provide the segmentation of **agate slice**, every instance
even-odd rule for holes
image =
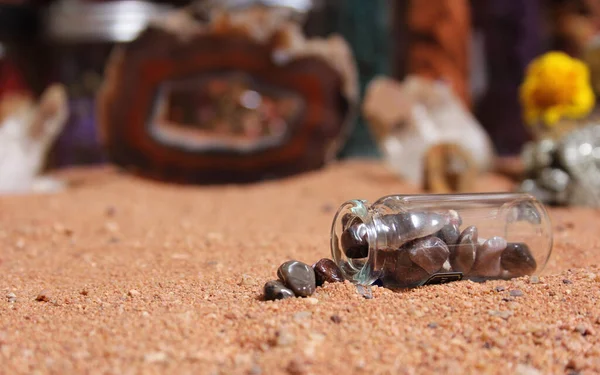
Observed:
[[[242,183],[286,176],[319,168],[334,159],[351,130],[358,98],[357,75],[351,51],[344,39],[334,35],[326,39],[307,39],[301,31],[301,25],[273,7],[251,7],[227,11],[219,8],[200,16],[194,8],[172,12],[152,23],[134,40],[117,48],[108,63],[98,108],[102,140],[113,162],[142,175],[162,180],[187,183]]]

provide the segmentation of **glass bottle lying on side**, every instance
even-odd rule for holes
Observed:
[[[392,288],[412,287],[463,279],[482,281],[494,279],[504,279],[539,274],[547,263],[552,249],[552,226],[545,206],[529,194],[511,193],[476,193],[464,194],[394,195],[382,197],[370,206],[366,200],[350,200],[341,205],[334,218],[331,234],[331,250],[333,259],[341,269],[347,279],[357,284],[367,286],[375,283]]]

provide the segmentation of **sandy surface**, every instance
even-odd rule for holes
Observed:
[[[600,211],[585,209],[557,209],[551,211],[556,231],[554,253],[538,284],[527,278],[478,284],[466,281],[403,292],[374,288],[374,299],[363,299],[346,282],[319,287],[313,298],[268,302],[260,301],[263,283],[274,278],[278,265],[292,258],[311,263],[330,255],[328,244],[332,215],[340,203],[351,198],[373,199],[392,193],[409,193],[417,190],[400,182],[376,163],[352,162],[294,178],[245,187],[231,186],[197,188],[170,186],[142,180],[107,169],[68,171],[63,175],[75,184],[68,192],[55,195],[0,198],[0,374],[130,374],[147,373],[194,374],[428,374],[435,373],[520,374],[600,373],[600,234],[597,229]],[[474,190],[507,190],[511,185],[504,178],[485,177]]]

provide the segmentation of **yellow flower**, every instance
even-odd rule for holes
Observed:
[[[524,81],[520,88],[520,96],[524,111],[524,116],[527,123],[532,125],[540,121],[549,126],[556,124],[561,118],[568,118],[575,119],[584,117],[589,114],[595,104],[595,97],[590,82],[590,73],[588,67],[580,60],[573,58],[562,52],[553,51],[545,54],[532,61],[528,67]]]

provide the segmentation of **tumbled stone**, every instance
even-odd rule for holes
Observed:
[[[293,291],[288,288],[279,280],[272,280],[265,283],[264,288],[264,294],[265,300],[277,300],[295,297]]]
[[[381,273],[379,280],[384,287],[410,287],[418,284],[424,281],[429,277],[429,273],[413,262],[410,258],[409,252],[403,249],[397,250],[386,249],[378,251],[375,263],[376,271]]]
[[[459,272],[468,273],[471,269],[474,263],[476,254],[478,239],[478,232],[476,226],[469,226],[463,231],[459,237],[456,245],[450,247],[450,262],[454,271]]]
[[[507,241],[501,237],[496,236],[487,240],[478,246],[475,262],[469,274],[470,276],[487,277],[497,277],[501,275],[502,271],[500,264],[500,257],[507,245]]]
[[[376,229],[385,237],[387,247],[392,248],[399,248],[403,245],[413,240],[429,236],[434,234],[443,228],[449,221],[448,216],[433,212],[403,212],[405,213],[385,215],[381,217],[381,227]]]
[[[453,271],[451,265],[449,261],[449,259],[447,259],[442,266],[437,272],[438,273],[446,273],[451,272]]]
[[[448,211],[449,215],[449,223],[458,227],[460,227],[462,224],[463,223],[462,218],[459,213],[455,210],[450,210]]]
[[[315,272],[309,265],[295,260],[291,260],[284,263],[280,266],[277,272],[277,275],[287,288],[291,289],[295,295],[304,297],[312,295],[316,288]]]
[[[416,240],[404,246],[409,252],[410,259],[416,264],[430,274],[434,273],[440,269],[449,257],[449,249],[445,242],[439,238],[434,236],[431,236]]]
[[[364,258],[368,257],[369,248],[366,228],[363,223],[351,225],[348,229],[344,230],[341,236],[341,246],[343,251],[348,258]]]
[[[326,282],[330,283],[339,282],[343,282],[344,278],[341,270],[333,260],[325,258],[318,261],[318,262],[313,265],[313,268],[315,275],[316,286],[322,286]]]
[[[459,225],[451,223],[446,225],[437,233],[436,232],[436,237],[442,239],[447,245],[451,246],[456,244],[460,235]]]
[[[536,260],[531,253],[529,247],[524,243],[508,243],[506,249],[502,252],[501,259],[501,265],[504,270],[508,271],[511,277],[516,277],[530,275],[536,270],[537,266]]]

